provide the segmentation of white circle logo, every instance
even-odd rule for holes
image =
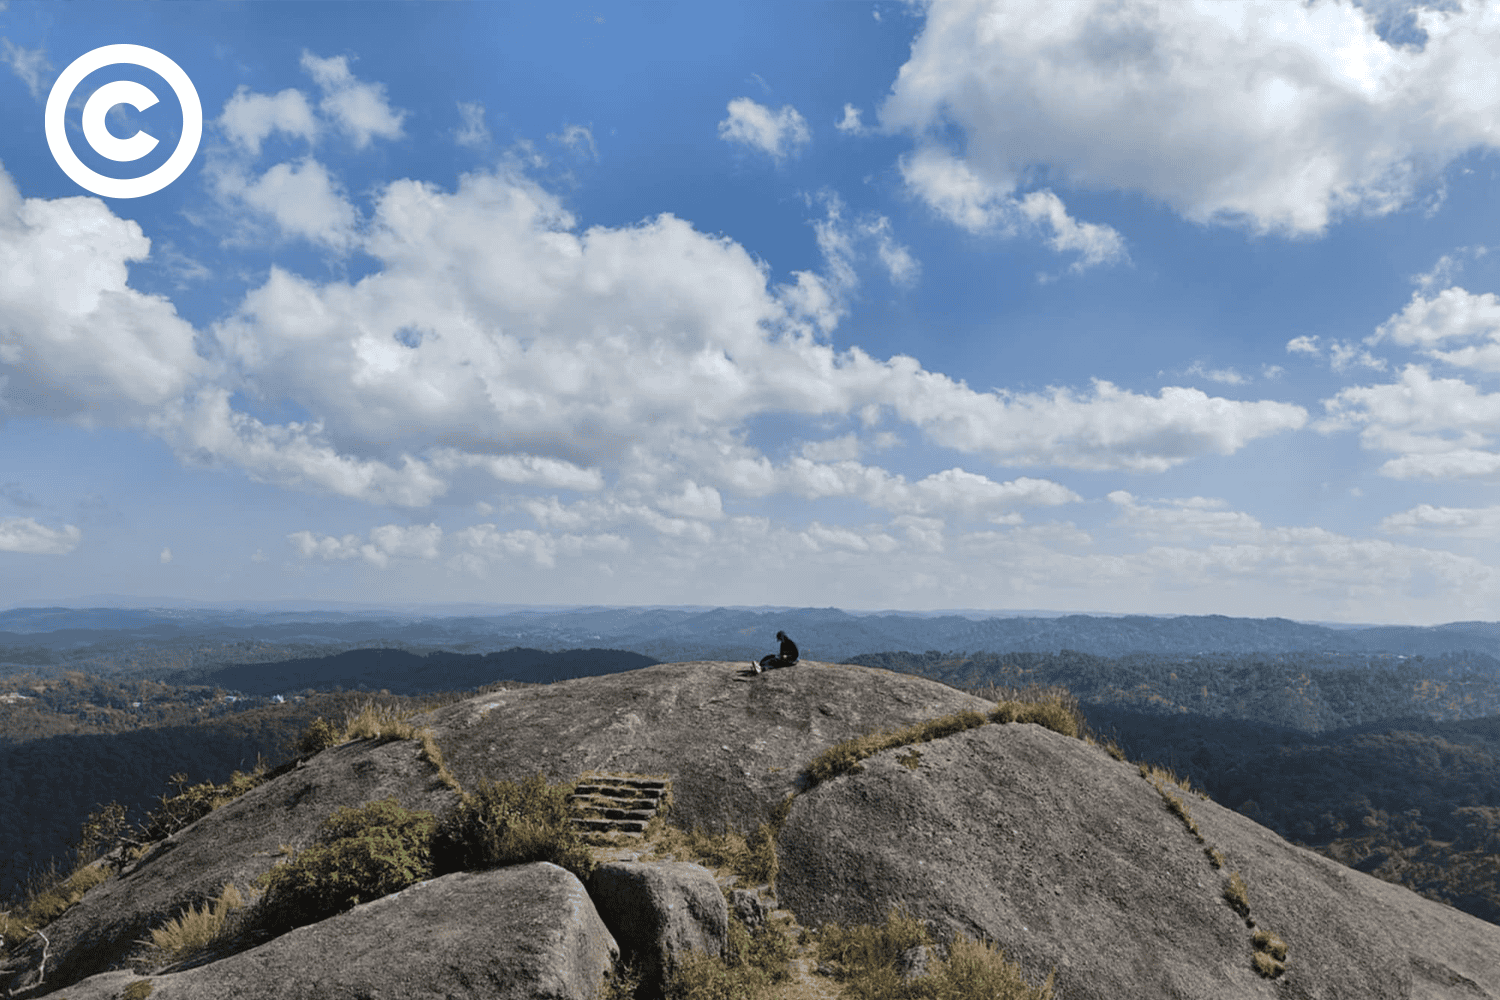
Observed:
[[[151,48],[130,44],[112,44],[93,49],[76,59],[62,72],[50,92],[45,111],[45,132],[50,150],[59,166],[76,184],[99,196],[113,198],[135,198],[153,194],[177,179],[196,155],[202,136],[202,108],[195,88],[186,73],[170,58]],[[87,75],[98,69],[115,64],[132,64],[151,70],[168,82],[182,107],[183,121],[181,141],[167,162],[140,178],[111,178],[93,171],[78,158],[67,141],[64,112],[75,89]],[[118,139],[108,132],[103,118],[114,105],[128,104],[140,111],[155,105],[159,100],[145,85],[123,80],[102,85],[90,97],[83,110],[82,122],[85,139],[98,154],[118,162],[131,162],[146,156],[159,144],[157,139],[139,130],[129,139]]]

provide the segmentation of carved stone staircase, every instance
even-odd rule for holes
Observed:
[[[645,778],[632,775],[594,774],[582,779],[568,799],[576,814],[572,819],[574,826],[582,832],[643,834],[647,824],[670,798],[670,780],[663,778]]]

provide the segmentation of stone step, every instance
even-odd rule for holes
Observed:
[[[642,788],[635,786],[620,784],[613,784],[598,782],[590,782],[577,785],[574,793],[579,795],[598,794],[617,796],[630,796],[644,798],[659,799],[665,796],[665,789],[659,788]]]
[[[648,821],[655,816],[655,810],[626,810],[609,808],[599,809],[581,810],[581,816],[585,818],[598,819],[625,820],[633,820]]]
[[[643,834],[647,825],[669,794],[670,780],[641,778],[626,775],[595,774],[581,780],[568,800],[575,813],[572,821],[576,829],[587,831]]]
[[[670,779],[641,778],[623,775],[594,774],[580,780],[585,784],[600,784],[624,786],[640,789],[647,789],[664,790],[670,785]]]
[[[596,819],[580,817],[574,817],[572,821],[575,827],[583,830],[605,832],[618,832],[640,834],[645,832],[646,822],[642,820],[608,819]]]
[[[577,808],[602,807],[626,809],[644,809],[654,812],[660,804],[660,799],[618,798],[600,794],[583,795],[575,794],[569,796],[567,800]]]

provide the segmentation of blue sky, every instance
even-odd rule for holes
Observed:
[[[795,605],[859,608],[1035,608],[1416,623],[1495,618],[1500,592],[1500,255],[1489,252],[1497,222],[1500,8],[1479,5],[1158,3],[60,4],[11,2],[0,11],[0,606],[105,593],[215,600]],[[68,177],[49,150],[43,112],[59,74],[87,51],[118,43],[150,47],[177,63],[196,88],[204,123],[198,154],[171,185],[141,198],[100,198]],[[181,140],[185,112],[167,82],[148,68],[115,64],[84,76],[66,105],[68,148],[101,175],[135,178],[165,163]],[[113,162],[91,148],[82,122],[89,95],[115,80],[135,80],[160,100],[143,111],[118,103],[103,119],[116,141],[144,131],[159,145],[137,161]]]

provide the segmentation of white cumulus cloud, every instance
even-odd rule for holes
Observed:
[[[1418,9],[1412,17],[1428,39],[1421,47],[1382,41],[1370,14],[1347,0],[1267,5],[1229,0],[1201,4],[1167,0],[1085,0],[1061,4],[1040,0],[936,0],[922,7],[926,21],[879,114],[884,129],[913,134],[920,148],[903,169],[910,188],[956,222],[973,227],[1038,168],[1076,188],[1137,191],[1168,204],[1192,221],[1240,223],[1255,232],[1318,233],[1340,214],[1385,214],[1411,201],[1420,185],[1466,149],[1494,145],[1500,118],[1500,80],[1493,72],[1493,54],[1500,41],[1500,6],[1485,4]],[[950,124],[963,133],[962,159],[935,144]]]
[[[287,537],[303,558],[337,561],[361,558],[371,565],[384,570],[392,558],[431,560],[439,558],[443,531],[435,524],[407,526],[388,524],[372,528],[367,541],[354,533],[341,536],[319,535],[307,530],[291,533]]]
[[[1429,504],[1420,504],[1412,508],[1386,517],[1379,524],[1382,531],[1395,534],[1411,534],[1426,532],[1436,535],[1493,540],[1500,539],[1500,506],[1477,508],[1440,507]]]
[[[1500,393],[1485,393],[1460,378],[1434,378],[1425,366],[1412,364],[1405,367],[1396,381],[1379,385],[1346,387],[1324,402],[1326,415],[1314,428],[1325,433],[1358,429],[1362,446],[1368,450],[1398,453],[1381,467],[1381,474],[1400,479],[1449,479],[1491,476],[1500,471],[1500,451],[1496,450],[1496,437],[1500,432]]]
[[[324,95],[319,109],[350,137],[356,149],[365,149],[374,138],[393,140],[402,137],[402,122],[406,113],[393,110],[386,99],[383,84],[359,81],[350,70],[346,56],[320,58],[305,50],[301,58],[301,64],[323,91]]]
[[[728,104],[728,116],[717,125],[721,139],[747,145],[780,160],[799,151],[811,141],[811,131],[805,119],[794,107],[787,105],[775,111],[748,98],[732,99]]]
[[[82,531],[74,525],[66,525],[60,530],[49,528],[29,517],[0,518],[0,551],[53,555],[65,555],[77,548],[82,538]]]

